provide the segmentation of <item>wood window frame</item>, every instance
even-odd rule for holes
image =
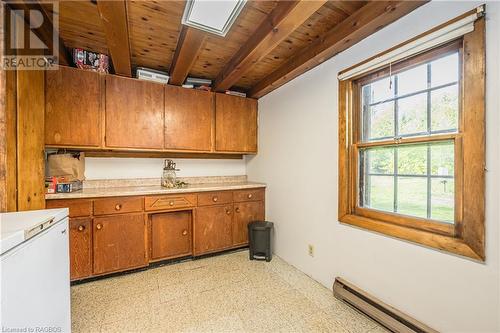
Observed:
[[[485,18],[481,17],[474,22],[474,31],[468,33],[458,40],[411,57],[392,65],[392,73],[410,66],[425,62],[439,54],[459,50],[461,85],[459,85],[459,129],[457,133],[450,133],[421,137],[410,137],[397,140],[386,140],[385,144],[399,145],[425,142],[454,141],[455,147],[455,224],[440,223],[431,220],[384,212],[358,206],[357,200],[358,186],[358,163],[359,149],[379,145],[380,142],[360,142],[359,120],[360,104],[359,91],[362,83],[387,74],[383,68],[352,78],[339,81],[339,189],[338,220],[342,223],[366,229],[440,250],[483,261],[485,260],[485,198],[484,194],[485,184]],[[473,10],[461,16],[395,47],[385,53],[400,47],[459,19],[471,14]]]

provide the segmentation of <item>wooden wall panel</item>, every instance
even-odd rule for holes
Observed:
[[[208,34],[203,49],[198,53],[198,58],[191,69],[190,76],[214,79],[232,57],[242,46],[255,31],[266,17],[276,6],[276,1],[257,1],[253,0],[247,2],[244,8],[226,36],[224,37]]]
[[[181,27],[181,19],[184,8],[185,1],[127,1],[127,13],[128,17],[132,67],[139,66],[165,71],[169,69],[175,50],[179,36]]]
[[[69,51],[76,47],[101,53],[108,54],[105,32],[99,15],[95,1],[58,1],[59,5],[59,13],[55,13],[54,18],[59,19],[59,33]],[[47,11],[51,11],[52,7],[42,3],[42,7]]]
[[[310,44],[336,25],[347,18],[348,14],[333,7],[332,2],[328,2],[322,7],[291,34],[270,53],[263,59],[254,65],[252,69],[247,73],[237,82],[236,86],[248,89],[274,70],[281,64],[300,50]],[[350,1],[350,8],[361,8],[365,3],[365,1]]]
[[[16,195],[17,179],[16,154],[17,147],[16,128],[16,72],[0,70],[0,212],[7,211],[17,211],[17,200]],[[3,23],[4,12],[9,10],[3,3],[0,7],[0,54],[4,54],[4,43],[10,43],[8,32]]]
[[[44,71],[26,70],[17,72],[17,116],[18,128],[17,139],[18,145],[17,149],[18,189],[18,210],[28,210],[41,209],[45,208],[44,187],[44,77]]]

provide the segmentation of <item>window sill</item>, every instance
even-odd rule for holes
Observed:
[[[400,239],[412,242],[432,248],[452,253],[484,262],[485,258],[477,253],[462,239],[454,237],[432,233],[430,232],[402,226],[352,214],[348,214],[338,218],[340,222],[346,224],[350,225]]]

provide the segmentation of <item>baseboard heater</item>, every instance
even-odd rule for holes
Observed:
[[[420,322],[389,305],[379,300],[373,296],[341,278],[336,277],[333,287],[333,292],[335,297],[344,301],[356,308],[382,325],[393,332],[402,333],[410,332],[421,333],[437,333],[437,331]]]

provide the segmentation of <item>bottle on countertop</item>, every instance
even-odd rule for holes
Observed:
[[[169,159],[166,159],[164,162],[163,175],[162,173],[161,185],[164,187],[168,188],[172,188],[176,187],[177,182],[176,177],[176,171],[179,171],[179,169],[176,169],[176,163]]]

